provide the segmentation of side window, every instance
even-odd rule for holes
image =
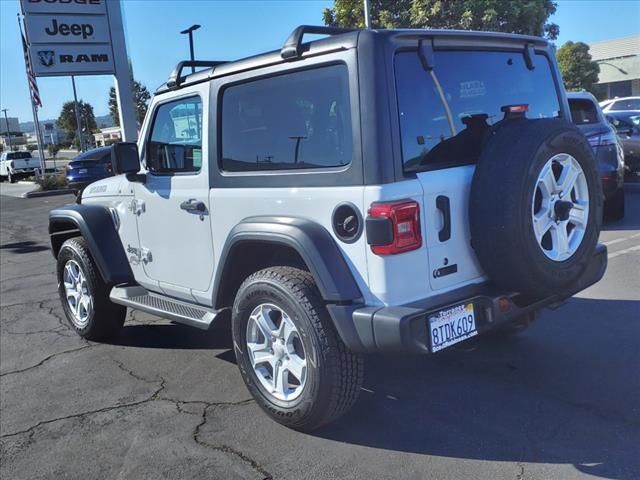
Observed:
[[[352,157],[352,136],[347,67],[342,64],[317,69],[295,72],[229,87],[224,91],[222,99],[221,130],[222,168],[227,171],[255,171],[333,167],[350,164]]]
[[[598,115],[594,103],[589,100],[583,99],[573,99],[571,98],[568,100],[573,123],[577,125],[598,123]]]
[[[198,172],[202,166],[202,101],[198,96],[182,99],[160,105],[155,112],[151,134],[146,147],[146,164],[148,169],[153,172],[163,173],[182,172]]]

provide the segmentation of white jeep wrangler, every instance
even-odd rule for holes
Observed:
[[[231,315],[234,351],[244,382],[261,407],[278,422],[300,430],[312,430],[337,418],[354,404],[363,380],[363,352],[396,351],[430,354],[490,330],[519,329],[527,325],[541,308],[558,303],[601,279],[607,264],[606,247],[597,244],[602,214],[602,192],[589,142],[573,127],[552,46],[540,38],[490,33],[419,30],[352,31],[303,25],[293,32],[281,50],[233,62],[182,62],[153,98],[138,142],[114,145],[111,156],[116,176],[90,184],[77,204],[51,211],[49,226],[53,251],[58,263],[59,294],[67,317],[79,335],[95,341],[114,334],[122,327],[127,306],[206,330]],[[329,35],[321,40],[301,43],[306,33]],[[184,77],[183,67],[207,67]]]

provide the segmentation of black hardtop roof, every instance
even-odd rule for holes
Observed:
[[[511,44],[533,45],[540,47],[548,47],[548,41],[540,37],[510,33],[440,29],[347,29],[301,25],[294,30],[285,43],[282,49],[267,52],[232,61],[210,61],[180,62],[173,71],[168,81],[157,89],[156,94],[162,93],[231,74],[292,61],[298,58],[354,48],[363,34],[389,39],[408,40],[413,39],[417,40],[429,38],[434,40],[441,39],[457,40],[463,43],[478,41],[487,41]],[[304,34],[324,34],[329,36],[302,44]],[[193,66],[208,68],[182,77],[182,68]]]

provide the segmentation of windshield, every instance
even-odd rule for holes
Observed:
[[[473,163],[478,159],[483,136],[488,129],[505,118],[504,108],[514,105],[525,105],[527,118],[554,118],[560,115],[559,101],[549,62],[545,56],[538,54],[533,59],[534,69],[528,69],[522,52],[470,51],[434,51],[434,68],[430,73],[423,68],[416,50],[396,53],[395,68],[404,167],[405,171],[417,171]]]

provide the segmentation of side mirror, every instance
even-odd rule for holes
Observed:
[[[112,168],[115,174],[137,174],[140,169],[140,161],[137,144],[132,142],[125,142],[112,145],[111,150],[111,158]]]

